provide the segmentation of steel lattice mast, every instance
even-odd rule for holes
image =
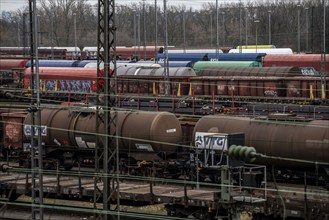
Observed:
[[[31,105],[29,109],[31,113],[32,126],[30,130],[31,140],[31,186],[32,208],[32,220],[37,220],[35,219],[44,220],[43,197],[43,154],[41,134],[41,125],[40,92],[39,68],[38,61],[38,33],[36,0],[29,0],[29,9],[30,43],[30,49],[31,71]]]
[[[115,0],[98,0],[98,34],[97,43],[98,47],[97,64],[97,106],[96,113],[97,117],[96,124],[97,139],[95,153],[95,172],[96,170],[94,201],[94,208],[97,209],[97,201],[99,201],[102,196],[103,200],[103,211],[95,212],[95,217],[98,219],[115,219],[115,217],[119,218],[120,209],[119,198],[117,195],[117,206],[115,209],[117,213],[112,212],[110,201],[114,194],[119,192],[119,187],[119,173],[119,158],[117,134],[117,110],[116,112],[117,102],[116,63],[116,37],[115,14]],[[100,124],[104,123],[104,130],[100,130]],[[100,179],[103,183],[103,188],[100,187]],[[104,63],[104,69],[103,71],[100,64]]]

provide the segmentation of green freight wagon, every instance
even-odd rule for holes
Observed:
[[[261,62],[253,61],[198,61],[193,65],[193,69],[194,69],[197,75],[198,75],[198,73],[201,69],[209,67],[239,67],[243,68],[250,67],[262,67],[262,63]]]

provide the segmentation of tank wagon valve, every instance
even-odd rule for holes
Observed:
[[[244,146],[238,145],[231,145],[228,150],[228,152],[227,152],[229,157],[234,160],[240,160],[245,162],[250,163],[254,162],[259,155],[258,153],[257,155],[256,149],[253,147]]]

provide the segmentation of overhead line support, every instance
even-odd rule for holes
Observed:
[[[97,42],[98,48],[97,53],[97,91],[96,126],[97,138],[95,152],[95,173],[94,208],[97,208],[97,202],[102,196],[103,206],[103,212],[95,212],[98,216],[95,218],[107,220],[115,217],[109,214],[111,210],[111,198],[116,197],[117,199],[117,214],[115,219],[120,218],[120,206],[118,196],[113,195],[119,191],[119,176],[117,176],[119,172],[119,156],[117,134],[117,95],[116,62],[116,36],[115,13],[115,0],[98,0],[98,23]],[[103,187],[99,187],[99,182],[103,182]],[[104,129],[101,129],[101,124],[104,124]],[[104,64],[104,68],[101,67],[102,63]]]
[[[31,114],[31,137],[30,141],[31,163],[31,187],[32,205],[31,203],[32,211],[32,220],[44,220],[43,197],[43,150],[42,143],[41,130],[40,88],[39,72],[38,57],[38,26],[37,15],[36,0],[29,0],[29,16],[30,38],[30,49],[31,71],[31,105],[29,109]]]

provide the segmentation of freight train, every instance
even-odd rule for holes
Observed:
[[[42,144],[44,148],[45,161],[49,161],[58,160],[62,167],[68,170],[73,167],[74,163],[78,161],[84,164],[92,163],[95,149],[97,135],[100,140],[98,148],[103,149],[104,126],[101,122],[97,128],[95,109],[89,108],[84,110],[66,109],[45,109],[41,111],[41,122]],[[132,161],[159,161],[163,156],[168,158],[176,153],[182,138],[182,129],[179,121],[174,114],[166,112],[142,112],[120,111],[117,114],[118,120],[117,131],[113,130],[109,131],[109,135],[113,135],[116,131],[120,148],[120,154],[122,158],[122,162],[133,163]],[[15,113],[1,113],[3,129],[2,152],[3,156],[18,156],[22,159],[24,152],[27,157],[31,149],[29,142],[32,134],[32,114],[27,112],[19,112]],[[136,130],[136,126],[143,124],[143,129]],[[39,130],[35,129],[33,133],[37,134]],[[98,117],[104,117],[102,112]]]
[[[183,68],[170,68],[169,72],[170,82],[169,100],[165,87],[166,83],[164,79],[164,69],[157,67],[144,68],[133,66],[119,66],[117,69],[117,91],[121,100],[129,99],[138,97],[142,100],[152,100],[157,98],[159,102],[174,102],[175,107],[179,101],[184,100],[185,104],[190,106],[195,104],[210,105],[214,103],[231,106],[233,101],[237,107],[250,101],[257,102],[283,103],[302,104],[322,104],[324,105],[328,103],[328,95],[329,81],[324,80],[321,76],[305,75],[301,69],[293,67],[234,68],[224,67],[219,68],[215,67],[208,67],[200,70],[197,76],[193,69],[187,67]],[[97,69],[93,68],[54,68],[40,67],[39,71],[40,85],[40,93],[44,100],[80,101],[93,102],[96,95],[97,83]],[[11,84],[5,84],[2,89],[2,94],[13,94],[8,97],[15,96],[23,100],[28,101],[31,87],[31,68],[27,68],[24,72],[22,80],[15,80],[15,87],[10,87]],[[99,84],[103,84],[103,79],[101,79]],[[17,87],[24,87],[18,90]]]
[[[195,49],[179,50],[172,48],[168,49],[167,58],[162,46],[156,48],[152,46],[142,47],[116,47],[116,60],[127,60],[135,62],[141,60],[152,60],[158,62],[168,58],[169,62],[176,61],[188,61],[193,63],[206,60],[213,61],[254,61],[261,62],[264,67],[277,66],[313,67],[318,71],[329,75],[329,59],[326,59],[324,54],[293,54],[290,48],[277,48],[273,45],[258,45],[259,50],[255,50],[256,45],[251,45],[229,50],[232,53],[225,53],[221,50],[218,50],[218,54],[215,49]],[[86,60],[93,60],[97,59],[97,47],[86,47],[80,51],[79,47],[77,50],[79,57],[75,57],[75,51],[74,47],[57,47],[53,48],[45,47],[39,49],[40,59],[49,59],[53,57],[53,59]],[[21,47],[0,47],[0,57],[4,58],[7,57],[12,59],[16,56],[24,54],[23,48]],[[64,50],[61,55],[57,55],[57,50]],[[53,54],[51,54],[51,50],[53,50]],[[28,50],[24,52],[27,54]]]
[[[216,175],[209,174],[209,166],[214,167],[219,166],[232,144],[253,147],[256,153],[264,155],[263,157],[252,156],[250,161],[256,164],[265,165],[269,168],[274,167],[280,176],[288,181],[290,177],[297,178],[300,173],[311,171],[307,176],[329,184],[328,176],[325,171],[329,169],[329,125],[327,120],[312,120],[290,117],[286,115],[275,115],[271,117],[254,119],[243,117],[205,116],[197,120],[193,118],[177,118],[174,114],[166,112],[118,111],[117,133],[121,162],[127,169],[138,164],[142,161],[151,162],[163,168],[159,175],[163,172],[171,176],[177,176],[182,175],[183,169],[191,169],[191,158],[199,158],[198,165],[204,172],[200,174],[200,178],[216,181]],[[78,162],[82,164],[94,164],[95,149],[103,149],[104,126],[102,121],[97,128],[95,108],[80,108],[56,109],[42,109],[41,114],[41,128],[43,155],[46,161],[58,161],[62,167],[69,170]],[[26,112],[2,113],[3,129],[2,152],[4,156],[15,155],[22,159],[29,155],[31,148],[32,122],[30,113]],[[244,151],[239,154],[241,158],[248,152]],[[96,147],[96,136],[101,140]],[[109,130],[109,135],[114,134],[114,130]],[[34,129],[34,135],[38,134],[38,129]],[[230,159],[229,163],[234,164],[234,160]],[[144,129],[135,129],[142,125]],[[103,112],[100,112],[100,117],[103,117]],[[167,172],[166,168],[172,170]],[[194,154],[199,153],[199,157]]]
[[[238,103],[244,103],[249,101],[264,102],[295,103],[301,104],[306,103],[327,103],[328,91],[328,81],[325,76],[310,68],[278,67],[251,67],[258,66],[257,61],[238,61],[220,61],[212,62],[200,61],[195,63],[195,69],[185,67],[178,71],[176,67],[169,67],[170,92],[165,90],[164,69],[152,64],[150,68],[132,67],[128,64],[117,65],[118,85],[118,93],[124,97],[137,95],[150,97],[168,95],[181,99],[185,96],[188,101],[192,99],[208,102],[230,102],[234,99]],[[65,65],[65,68],[54,68],[40,67],[40,79],[42,95],[46,97],[69,97],[76,101],[86,100],[86,96],[94,94],[96,89],[97,73],[95,67],[88,70],[73,67],[95,64],[84,61],[45,61],[39,63],[46,66],[54,66]],[[2,93],[13,92],[27,95],[30,87],[31,68],[27,68],[30,64],[24,60],[0,60],[2,80]],[[228,65],[248,66],[248,68],[242,68],[224,67]],[[150,65],[149,63],[143,64],[136,64],[132,65]],[[258,54],[253,54],[253,58],[257,58]],[[21,91],[16,89],[24,87]],[[236,56],[243,56],[241,53]]]
[[[192,67],[197,71],[201,68],[198,66],[215,66],[248,67],[270,67],[289,66],[305,68],[313,68],[318,72],[328,75],[329,73],[329,59],[325,59],[324,55],[318,54],[284,54],[280,55],[278,54],[254,53],[223,54],[209,53],[173,53],[168,55],[169,66],[182,67]],[[70,65],[59,60],[52,60],[50,61],[40,60],[39,65],[45,67],[83,67],[88,63],[96,61],[72,61],[71,65]],[[16,68],[20,66],[14,65],[9,59],[0,59],[1,64],[0,69],[1,72]],[[158,54],[157,61],[161,66],[164,66],[164,59],[166,59],[165,54]],[[136,61],[122,60],[118,60],[119,63],[135,62]],[[216,62],[202,62],[195,64],[196,62],[205,60],[214,61]],[[29,61],[25,67],[30,67]],[[22,62],[27,62],[23,59],[21,59]],[[142,61],[140,65],[145,65]],[[150,61],[145,62],[150,64]],[[249,64],[245,61],[251,62]],[[8,68],[3,68],[2,66],[6,67]]]
[[[70,57],[69,58],[67,49],[63,48],[39,48],[38,53],[39,60],[40,59],[72,59],[72,57]],[[3,57],[10,58],[21,57],[25,57],[29,56],[30,52],[30,50],[27,46],[26,48],[22,47],[0,47],[0,56]]]
[[[206,67],[199,71],[198,75],[190,68],[186,67],[184,68],[170,68],[169,72],[170,84],[171,89],[169,95],[182,98],[189,97],[196,99],[209,100],[229,100],[233,98],[237,102],[259,101],[268,102],[295,103],[311,103],[317,100],[327,104],[329,82],[318,76],[312,76],[304,75],[301,69],[292,67],[234,68],[228,68]],[[68,92],[71,100],[84,100],[86,96],[95,95],[97,79],[97,71],[93,68],[79,69],[81,68],[44,68],[40,67],[39,73],[41,92],[45,97],[67,97]],[[162,96],[166,95],[164,75],[164,68],[155,68],[127,67],[121,66],[117,68],[117,84],[118,92],[122,97],[126,97],[138,94],[143,97]],[[28,92],[31,85],[31,68],[25,69],[23,84],[24,91]]]
[[[303,218],[307,215],[314,219],[324,219],[328,214],[328,200],[329,178],[328,174],[329,164],[329,126],[328,121],[297,118],[279,114],[266,118],[229,117],[219,116],[206,116],[199,119],[195,118],[177,117],[167,112],[146,112],[118,111],[117,133],[119,154],[120,175],[128,174],[130,177],[149,176],[168,179],[184,179],[184,187],[191,186],[197,190],[199,185],[208,187],[215,184],[221,189],[221,193],[215,196],[219,205],[223,204],[222,211],[238,208],[245,210],[260,218],[286,216]],[[44,169],[64,169],[69,170],[76,165],[81,169],[95,165],[95,151],[98,150],[100,156],[103,149],[104,125],[100,120],[97,128],[95,108],[81,108],[43,109],[41,113],[41,134]],[[3,129],[2,151],[4,156],[19,155],[20,165],[26,168],[30,162],[32,125],[31,120],[31,113],[27,112],[2,113]],[[178,202],[176,195],[172,195],[174,200],[162,201],[167,204],[168,215],[176,217],[185,217],[192,213],[202,212],[198,219],[214,219],[212,212],[208,212],[207,204],[200,205]],[[308,207],[297,212],[285,212],[282,202],[282,195],[288,210],[300,210],[300,204],[308,203]],[[7,158],[0,167],[7,172]],[[287,192],[282,188],[278,189],[281,185],[290,187]],[[295,190],[301,193],[308,192],[297,198]],[[114,134],[113,127],[110,127],[109,135]],[[99,111],[99,117],[103,119],[103,111]],[[34,129],[34,135],[38,134],[40,130]],[[109,144],[110,149],[114,150],[115,145]],[[187,192],[184,198],[190,198]],[[316,193],[321,191],[321,197]],[[300,200],[303,195],[308,196]],[[100,141],[96,142],[98,136]],[[136,201],[136,197],[131,197]]]
[[[55,59],[78,60],[97,60],[97,47],[86,47],[81,50],[77,47],[52,47],[54,48],[48,47],[39,47],[38,51],[39,59]],[[116,55],[118,60],[148,60],[155,59],[156,55],[163,53],[163,47],[157,47],[155,50],[155,47],[127,47],[118,46],[116,49]],[[5,57],[9,57],[13,58],[16,56],[27,56],[31,53],[29,47],[23,48],[25,47],[0,47],[0,56]]]
[[[271,54],[263,53],[257,52],[259,53],[230,53],[226,54],[206,53],[175,53],[164,55],[166,54],[158,54],[158,61],[162,61],[168,57],[169,62],[174,61],[191,61],[194,63],[198,61],[253,61],[260,62],[263,67],[293,66],[300,67],[313,67],[317,71],[323,73],[321,74],[329,75],[329,59],[325,58],[324,54]]]

